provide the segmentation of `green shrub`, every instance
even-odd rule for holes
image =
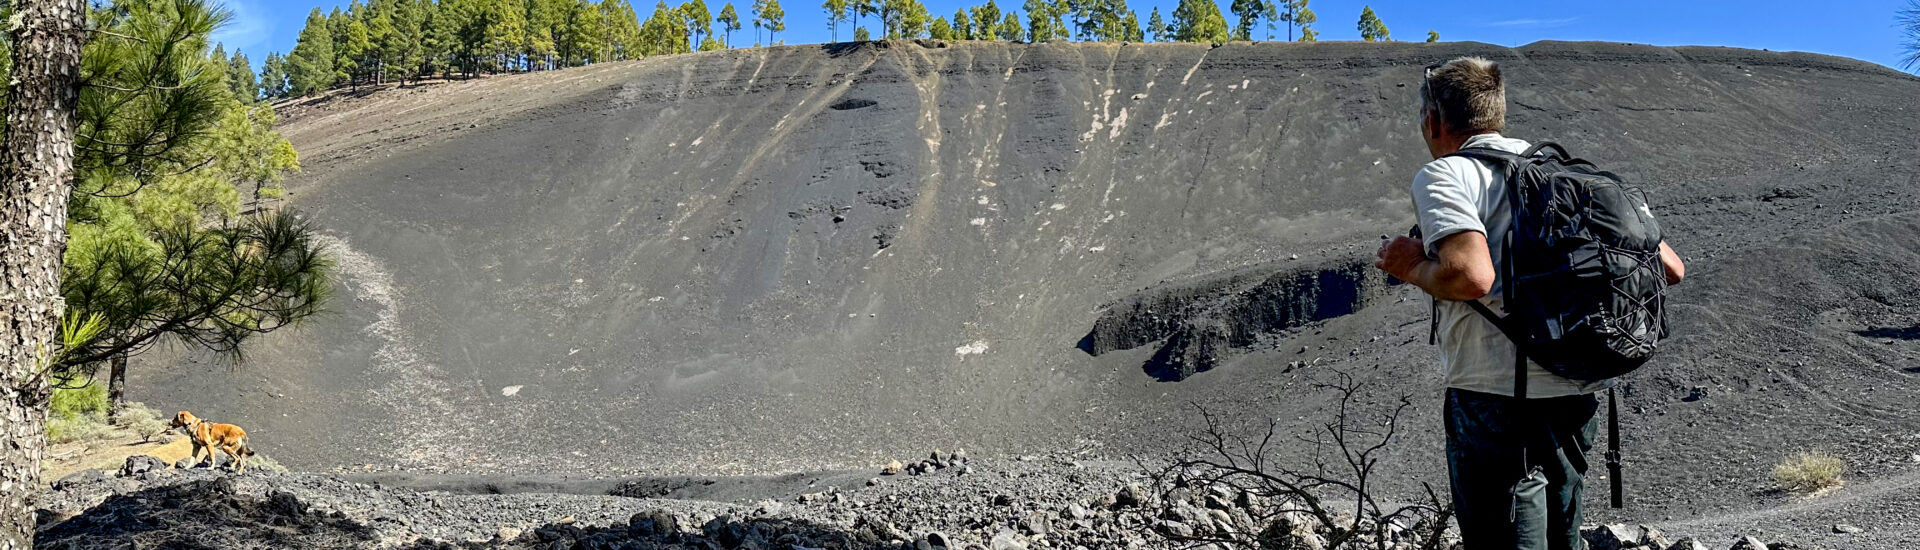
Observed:
[[[158,412],[151,408],[137,402],[130,402],[125,404],[118,419],[119,425],[142,437],[143,442],[150,442],[154,437],[166,432],[169,428],[168,422],[162,420]]]
[[[50,409],[53,415],[70,419],[89,414],[105,414],[108,409],[107,391],[104,384],[97,383],[74,389],[56,389],[52,397]]]
[[[104,384],[90,384],[84,387],[68,389],[55,389],[50,404],[50,413],[46,430],[49,442],[55,444],[72,442],[105,440],[113,436],[113,428],[105,418],[108,407],[107,393]]]
[[[275,460],[263,454],[256,454],[248,458],[248,471],[262,471],[274,473],[287,473],[289,470]]]
[[[1811,493],[1839,486],[1842,482],[1841,478],[1844,468],[1843,460],[1823,451],[1797,453],[1789,457],[1774,468],[1773,473],[1774,480],[1780,489],[1800,493]]]
[[[78,442],[90,442],[110,439],[115,436],[115,431],[102,413],[86,413],[73,416],[55,415],[50,418],[47,425],[48,442],[55,444]]]

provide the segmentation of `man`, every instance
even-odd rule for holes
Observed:
[[[1422,87],[1421,129],[1433,161],[1420,168],[1410,188],[1422,238],[1402,237],[1382,243],[1377,267],[1437,298],[1436,332],[1447,388],[1445,418],[1452,499],[1467,550],[1576,550],[1585,547],[1579,533],[1585,454],[1591,448],[1597,427],[1598,402],[1593,393],[1611,386],[1611,380],[1584,383],[1558,376],[1529,361],[1525,399],[1515,399],[1515,344],[1464,302],[1476,299],[1496,312],[1504,312],[1501,295],[1490,291],[1497,287],[1503,250],[1488,243],[1501,241],[1509,230],[1512,209],[1506,202],[1505,176],[1480,160],[1445,156],[1463,148],[1484,147],[1522,154],[1530,143],[1500,135],[1505,125],[1505,93],[1499,68],[1488,60],[1466,56],[1429,69]],[[1546,517],[1516,512],[1516,488],[1524,481],[1535,483],[1545,478]],[[1685,266],[1663,241],[1659,252],[1669,285],[1679,283]]]

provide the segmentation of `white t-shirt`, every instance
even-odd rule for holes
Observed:
[[[1415,174],[1410,191],[1430,258],[1435,255],[1433,247],[1445,237],[1464,231],[1476,231],[1486,235],[1494,266],[1503,266],[1503,242],[1510,228],[1511,209],[1506,198],[1505,176],[1483,161],[1449,156],[1427,163]],[[1514,395],[1514,361],[1516,350],[1513,342],[1464,302],[1439,300],[1437,337],[1442,369],[1447,387],[1506,396]],[[1550,398],[1591,393],[1611,386],[1611,379],[1584,384],[1548,372],[1529,360],[1527,398]],[[1530,146],[1528,142],[1485,133],[1468,139],[1462,148],[1485,147],[1521,154]],[[1492,292],[1479,300],[1496,313],[1504,314],[1500,279],[1496,279]]]

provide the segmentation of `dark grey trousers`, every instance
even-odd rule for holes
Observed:
[[[1584,458],[1596,436],[1598,399],[1592,395],[1520,400],[1509,397],[1449,388],[1446,409],[1447,450],[1453,500],[1465,550],[1580,550],[1586,547],[1578,531],[1583,519],[1581,500],[1586,463]]]

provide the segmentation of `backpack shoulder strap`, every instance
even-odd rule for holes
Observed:
[[[1458,157],[1486,161],[1511,169],[1516,166],[1528,162],[1533,150],[1524,155],[1487,147],[1473,147],[1469,148],[1462,148],[1441,158]]]

